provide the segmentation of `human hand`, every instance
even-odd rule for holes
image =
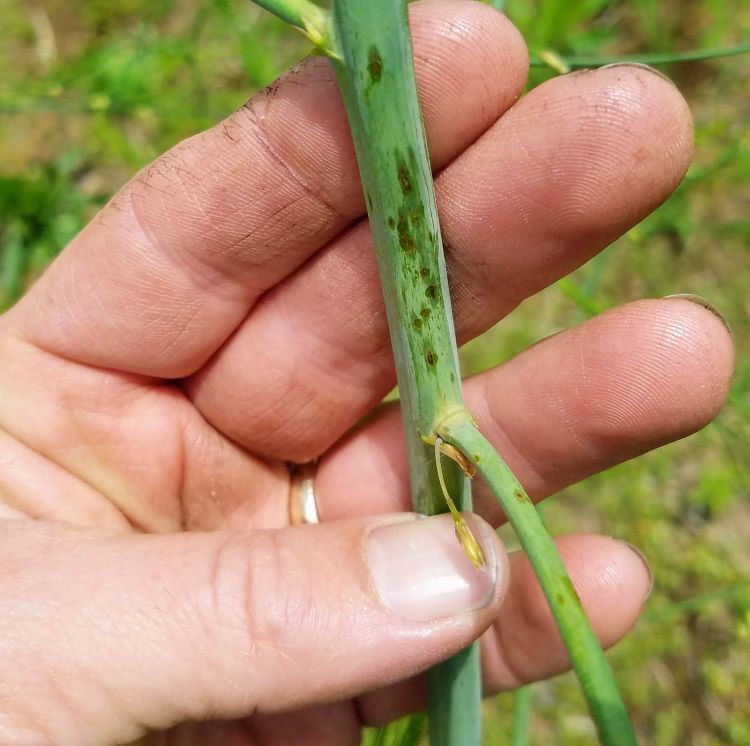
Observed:
[[[449,518],[410,518],[407,479],[398,412],[385,407],[353,431],[394,383],[386,323],[353,153],[333,75],[326,61],[313,57],[213,130],[179,145],[136,177],[72,243],[24,299],[0,321],[0,742],[11,744],[104,744],[169,737],[177,744],[355,744],[362,723],[381,723],[424,704],[420,672],[482,634],[487,691],[498,691],[565,670],[568,660],[525,558],[509,557],[484,522],[475,524],[494,563],[487,573],[476,573],[461,555]],[[671,84],[641,67],[623,66],[557,78],[519,101],[528,65],[522,41],[506,20],[481,4],[437,0],[411,6],[418,72],[448,256],[459,340],[475,337],[527,297],[585,261],[661,202],[683,176],[691,151],[689,112]],[[682,299],[633,303],[539,344],[506,364],[466,382],[467,405],[535,499],[699,427],[712,418],[724,399],[732,364],[731,342],[717,317]],[[631,628],[648,591],[650,575],[627,545],[604,537],[576,534],[559,540],[561,551],[602,643],[611,645]],[[290,482],[285,462],[320,458],[315,483],[322,525],[287,527]],[[502,518],[479,486],[477,508],[493,524]],[[417,580],[440,578],[430,591]]]

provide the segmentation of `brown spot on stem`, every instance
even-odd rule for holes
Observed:
[[[578,605],[581,606],[581,601],[579,596],[569,577],[565,575],[562,579],[562,583],[566,588],[575,600]]]
[[[437,359],[438,359],[436,354],[432,351],[428,351],[426,354],[426,360],[429,365],[432,366],[436,365]]]
[[[408,171],[403,164],[399,164],[398,169],[398,178],[403,194],[405,195],[411,192],[411,183]]]
[[[430,273],[430,269],[426,267],[422,267],[420,270],[420,276],[425,279],[429,277]]]
[[[376,83],[381,79],[383,67],[382,59],[376,47],[372,46],[369,52],[368,72],[372,83]]]
[[[412,252],[415,248],[415,244],[412,236],[410,233],[407,219],[400,213],[397,229],[400,245],[405,251]]]
[[[434,285],[429,285],[425,291],[425,295],[429,298],[433,300],[437,297],[437,287]]]

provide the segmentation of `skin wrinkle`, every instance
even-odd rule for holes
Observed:
[[[98,494],[102,493],[96,486],[96,479],[92,480],[91,475],[84,475],[70,465],[70,457],[64,454],[73,454],[75,461],[81,459],[75,459],[75,452],[81,450],[81,445],[73,448],[68,447],[64,453],[60,453],[60,448],[53,445],[49,442],[45,444],[37,442],[35,446],[26,438],[20,436],[18,428],[8,427],[7,414],[4,422],[0,422],[0,427],[23,446],[39,454],[53,465],[70,473],[83,483],[87,487],[93,490]],[[73,420],[69,419],[67,423],[59,424],[59,429],[65,430],[66,426],[72,426],[83,437],[85,430]],[[89,453],[90,445],[86,445],[84,452]],[[61,394],[61,400],[65,402],[65,394]],[[47,420],[47,429],[40,432],[45,432],[51,425]],[[67,410],[70,414],[73,410],[68,406]],[[129,524],[134,525],[134,521],[130,519]],[[64,441],[68,438],[60,438]]]
[[[207,586],[209,592],[196,600],[196,612],[207,639],[216,639],[215,648],[226,655],[226,663],[216,659],[196,661],[197,670],[210,670],[220,666],[222,671],[221,679],[223,688],[232,685],[238,691],[238,673],[234,670],[238,659],[244,661],[240,666],[245,667],[258,654],[259,646],[250,615],[252,607],[250,600],[256,588],[256,575],[248,564],[242,562],[242,557],[247,551],[233,534],[226,533],[211,544]],[[188,714],[188,718],[204,718],[219,710],[218,706],[212,708],[211,701],[220,696],[213,686],[203,686],[197,701],[208,703],[202,710],[194,710]],[[256,709],[255,699],[245,681],[248,713]],[[265,534],[260,534],[256,540],[265,541]],[[263,686],[259,680],[254,686]]]
[[[175,390],[167,401],[164,391],[140,387],[137,381],[125,382],[126,374],[113,373],[108,374],[113,384],[105,389],[109,406],[104,410],[97,407],[107,378],[99,378],[91,396],[82,399],[79,389],[73,390],[67,380],[62,381],[58,397],[59,401],[69,403],[60,410],[65,414],[57,425],[58,434],[50,433],[50,420],[39,433],[46,433],[46,443],[23,441],[16,427],[13,433],[15,438],[45,457],[53,464],[76,477],[85,486],[91,489],[91,497],[105,494],[132,527],[144,529],[143,518],[133,514],[127,507],[136,499],[132,496],[137,492],[143,502],[174,506],[167,510],[161,510],[162,516],[153,527],[158,530],[165,515],[177,512],[182,501],[180,495],[159,490],[158,497],[151,499],[148,492],[136,488],[136,484],[143,484],[143,477],[139,476],[141,455],[137,451],[131,456],[118,445],[117,438],[121,434],[117,426],[111,427],[110,422],[119,422],[123,414],[129,418],[130,425],[129,432],[144,429],[134,417],[145,417],[143,424],[150,428],[157,409],[169,407],[175,414],[184,410],[184,401]],[[70,442],[70,427],[79,435],[72,441],[86,444],[83,458],[79,455],[80,448],[60,451],[59,442]],[[106,422],[92,425],[90,415],[95,414],[100,420],[103,411]],[[100,464],[108,464],[113,461],[119,465],[117,469],[100,470]],[[89,467],[88,452],[96,454],[94,472]],[[89,378],[97,372],[75,363]],[[112,409],[113,393],[121,398],[116,409]],[[179,464],[179,460],[166,458],[167,463]],[[148,402],[152,399],[159,404],[152,408]],[[136,460],[136,469],[130,465],[132,458]],[[177,421],[175,432],[182,432]],[[172,442],[179,443],[182,437],[177,437]]]
[[[151,317],[147,334],[154,337],[154,329],[171,328],[174,323],[175,308],[182,308],[179,302],[175,302],[176,297],[184,298],[184,294],[176,289],[175,278],[185,279],[184,273],[164,272],[160,264],[155,262],[153,254],[146,250],[138,252],[136,258],[130,260],[129,264],[134,266],[148,262],[148,268],[141,267],[139,272],[124,272],[120,284],[126,282],[133,286],[132,297],[141,299],[144,317]],[[61,309],[70,308],[68,319],[76,318],[75,329],[90,330],[90,310],[85,303],[79,303],[78,298],[83,294],[76,292],[75,297],[61,304],[52,305],[54,312],[50,320],[57,320],[59,325],[65,323],[65,314],[61,313]],[[82,282],[89,285],[93,300],[98,297],[96,288],[91,284],[95,279],[90,273],[69,271],[58,276],[54,288],[63,293],[63,298],[69,298],[68,288]],[[127,316],[118,316],[110,321],[108,333],[118,335],[129,334]],[[77,364],[76,356],[68,357],[58,349],[47,345],[44,340],[33,339],[33,344],[39,349],[60,358],[66,358]],[[100,335],[94,327],[90,331],[86,344],[81,348],[96,347]],[[95,318],[112,318],[106,302],[99,302]],[[200,293],[190,292],[190,307],[199,308]],[[159,298],[171,298],[170,305],[154,303],[153,291],[157,292]],[[88,239],[89,234],[85,229],[76,242]],[[162,350],[149,360],[150,366],[155,358],[164,357]],[[155,287],[152,280],[157,275],[161,280]],[[165,321],[160,324],[155,323],[161,313]],[[21,327],[26,334],[28,324]],[[179,375],[181,370],[170,371]],[[86,254],[93,254],[87,249]],[[32,303],[35,296],[31,294]]]
[[[289,177],[293,184],[301,190],[309,199],[312,203],[313,208],[320,207],[328,224],[342,224],[346,221],[353,219],[359,211],[351,215],[344,214],[333,199],[327,197],[325,187],[328,182],[322,180],[318,188],[313,188],[301,174],[299,168],[292,164],[293,159],[286,153],[283,157],[278,150],[273,146],[268,133],[264,124],[265,116],[258,116],[255,112],[256,103],[252,99],[244,108],[252,125],[262,152]],[[285,148],[289,149],[289,142],[285,142]]]
[[[22,443],[0,427],[0,506],[18,510],[17,517],[52,520],[72,520],[85,523],[95,523],[117,530],[130,530],[130,525],[110,503],[101,500],[101,495],[80,479]],[[58,485],[57,489],[52,489],[50,485]]]
[[[266,286],[253,287],[251,283],[226,282],[236,276],[237,268],[235,261],[230,262],[230,258],[237,258],[242,266],[256,270],[261,269],[257,262],[252,261],[252,255],[242,251],[233,251],[241,246],[245,239],[253,236],[254,230],[246,231],[243,236],[235,239],[216,256],[216,252],[211,248],[216,242],[217,215],[213,205],[220,204],[226,200],[214,199],[212,192],[208,192],[201,186],[204,193],[212,204],[212,211],[208,213],[201,203],[200,213],[211,215],[208,227],[199,233],[192,225],[190,232],[195,242],[203,235],[204,240],[199,241],[195,251],[184,251],[194,245],[189,242],[186,247],[184,240],[172,249],[169,242],[154,243],[154,237],[150,241],[159,248],[154,255],[170,259],[171,264],[177,269],[180,277],[181,270],[188,269],[188,278],[199,291],[212,290],[216,289],[220,295],[227,292],[227,298],[243,303],[245,312]],[[133,213],[145,234],[149,236],[146,219],[134,205]],[[270,222],[263,220],[259,222],[263,230],[267,230],[269,223],[273,225],[274,214],[268,216]],[[277,208],[277,214],[283,213],[284,203]],[[149,210],[153,209],[151,203],[147,201],[143,203]],[[195,267],[186,261],[187,256],[192,257]],[[164,228],[160,221],[158,232],[163,234]],[[233,189],[231,194],[242,194],[237,189]],[[218,166],[223,159],[214,159]],[[201,137],[207,138],[208,134],[204,133]],[[151,185],[147,179],[142,182]],[[168,171],[164,178],[169,178]],[[222,189],[231,187],[227,184]],[[263,263],[268,260],[264,256]]]

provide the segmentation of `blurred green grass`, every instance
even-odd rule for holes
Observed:
[[[666,204],[585,267],[525,303],[500,325],[462,350],[464,367],[469,373],[503,361],[537,340],[622,302],[678,292],[697,293],[713,301],[729,320],[740,355],[728,406],[716,422],[697,435],[584,482],[546,503],[545,516],[555,532],[597,529],[642,547],[655,570],[655,587],[644,616],[633,634],[614,650],[611,657],[643,742],[660,746],[750,745],[750,471],[750,358],[746,355],[750,334],[750,56],[665,67],[687,97],[696,119],[696,159],[686,181]],[[0,163],[0,308],[7,307],[119,186],[142,165],[179,140],[219,120],[308,50],[303,39],[248,3],[237,0],[0,0]],[[628,0],[510,0],[505,8],[524,33],[532,52],[550,48],[561,54],[623,54],[729,46],[750,40],[750,4],[743,0]],[[534,686],[530,744],[596,744],[575,680],[568,675]],[[486,704],[486,744],[509,744],[514,694],[489,699]],[[369,746],[406,746],[420,742],[420,719],[365,736]],[[537,68],[531,78],[534,86],[554,73]]]

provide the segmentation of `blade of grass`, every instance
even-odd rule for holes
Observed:
[[[511,746],[528,746],[529,728],[534,695],[533,688],[528,685],[518,689],[515,695],[514,718],[511,739]]]
[[[601,67],[609,64],[626,63],[637,63],[658,66],[686,62],[707,61],[750,53],[750,42],[731,47],[698,49],[682,52],[644,53],[640,54],[611,56],[569,56],[561,55],[551,50],[543,50],[530,56],[530,65],[538,67],[549,67],[562,73],[577,69]]]

